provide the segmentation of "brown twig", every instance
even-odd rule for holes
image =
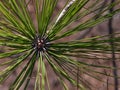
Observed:
[[[113,69],[114,79],[114,90],[118,90],[118,79],[117,76],[118,78],[117,69],[117,65],[115,60],[116,60],[115,52],[115,48],[114,41],[111,40],[110,42],[111,48],[112,62],[112,64],[115,69]],[[109,32],[110,36],[110,40],[111,39],[115,37],[113,33],[114,33],[114,31],[112,26],[113,18],[111,18],[108,23]],[[111,8],[109,11],[110,13],[113,12],[114,8]],[[115,0],[111,0],[111,3],[115,2]]]

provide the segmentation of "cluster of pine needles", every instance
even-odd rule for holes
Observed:
[[[22,86],[24,90],[28,90],[27,88],[31,80],[35,66],[37,65],[37,70],[35,74],[34,90],[45,90],[46,86],[50,90],[49,81],[48,79],[49,73],[47,73],[47,69],[45,63],[46,61],[50,65],[55,74],[57,75],[58,79],[63,86],[65,90],[69,89],[64,80],[64,78],[81,90],[85,90],[86,88],[94,90],[96,85],[91,83],[90,81],[93,80],[107,84],[114,85],[112,82],[108,82],[108,78],[112,79],[116,78],[119,79],[119,76],[116,76],[110,72],[114,71],[114,70],[120,69],[111,65],[112,60],[111,55],[111,47],[110,43],[111,41],[115,43],[115,54],[118,55],[120,54],[120,50],[119,45],[120,40],[119,33],[114,33],[114,35],[118,37],[108,38],[112,35],[99,35],[92,37],[80,39],[73,39],[67,40],[66,38],[74,35],[79,32],[84,31],[101,23],[113,17],[113,15],[120,13],[120,8],[115,6],[120,5],[120,0],[117,0],[111,4],[108,0],[103,7],[103,3],[107,0],[67,0],[63,8],[59,10],[56,15],[54,12],[60,0],[0,0],[0,48],[6,49],[0,52],[0,84],[7,80],[18,67],[23,66],[22,70],[18,74],[15,80],[12,81],[10,87],[9,85],[9,90],[19,90]],[[31,3],[34,11],[31,15],[30,8]],[[115,9],[110,12],[109,11],[112,7],[116,7]],[[117,57],[115,62],[119,62],[119,57]],[[33,15],[34,17],[35,20],[33,20]]]

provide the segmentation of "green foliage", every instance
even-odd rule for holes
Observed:
[[[27,62],[24,67],[16,78],[14,82],[10,85],[9,90],[19,90],[24,83],[24,90],[26,90],[32,77],[33,70],[36,62],[37,62],[37,70],[34,90],[44,90],[47,82],[48,84],[47,77],[47,72],[44,61],[46,60],[49,64],[57,76],[63,86],[65,90],[69,90],[63,79],[66,79],[76,86],[83,90],[87,88],[91,89],[92,85],[83,77],[85,75],[102,82],[106,83],[105,81],[99,78],[99,75],[107,76],[113,78],[115,77],[111,74],[109,74],[99,71],[99,69],[110,70],[118,69],[110,65],[102,64],[98,64],[95,62],[110,62],[112,58],[103,56],[101,54],[107,55],[109,56],[111,52],[111,48],[109,42],[112,41],[116,42],[115,47],[116,45],[116,52],[118,55],[120,50],[119,45],[120,39],[118,37],[111,39],[107,38],[111,35],[99,36],[77,40],[71,40],[62,42],[58,41],[74,34],[92,27],[102,22],[111,18],[116,14],[120,12],[120,8],[116,8],[115,10],[108,14],[108,10],[117,5],[120,4],[120,0],[116,0],[116,2],[110,4],[108,1],[102,10],[100,10],[102,5],[103,0],[95,0],[92,2],[89,0],[68,0],[64,7],[59,13],[58,15],[54,16],[54,20],[52,17],[57,4],[59,0],[4,0],[0,0],[0,13],[1,14],[0,21],[0,47],[5,46],[3,47],[7,49],[3,52],[0,52],[0,58],[1,62],[4,58],[15,57],[10,60],[0,63],[0,67],[6,66],[0,73],[0,83],[6,80],[11,74],[14,71],[21,65],[23,65],[25,61]],[[32,17],[29,8],[28,8],[31,2],[34,7],[34,11],[35,17],[37,24],[37,26],[34,25]],[[70,26],[76,21],[78,21],[87,16],[92,15],[93,16],[77,24],[74,24],[74,26],[68,30],[64,29]],[[87,59],[94,63],[92,63],[82,60],[83,59]],[[77,78],[79,80],[76,80],[76,76]],[[114,34],[118,35],[119,33]]]

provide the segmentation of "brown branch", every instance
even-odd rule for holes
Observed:
[[[111,48],[112,62],[112,64],[115,69],[113,69],[114,81],[114,90],[118,90],[118,79],[117,76],[118,78],[117,69],[117,65],[115,60],[116,60],[115,52],[115,48],[114,41],[111,40],[110,42]],[[112,26],[113,18],[111,18],[108,23],[109,32],[110,36],[110,40],[111,39],[115,37],[113,33],[114,33],[113,27]],[[110,13],[113,12],[114,8],[111,8],[109,11]],[[115,0],[111,0],[111,3],[115,2]]]

